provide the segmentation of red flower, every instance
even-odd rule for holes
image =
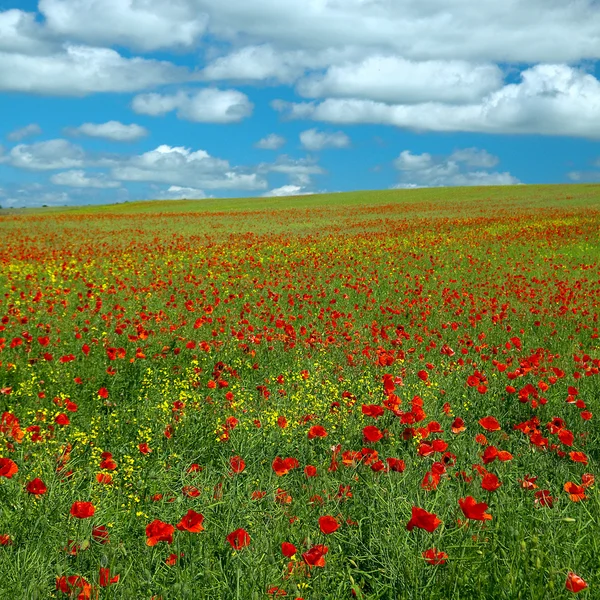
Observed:
[[[69,425],[70,421],[67,415],[63,413],[60,413],[60,414],[56,416],[55,421],[58,425],[65,426]]]
[[[489,506],[485,503],[477,503],[474,497],[470,496],[458,500],[460,507],[466,518],[474,520],[479,520],[483,521],[492,519],[492,515],[485,512]]]
[[[250,544],[251,539],[249,535],[243,528],[239,528],[228,535],[226,539],[232,547],[236,550],[240,550],[246,547]]]
[[[10,545],[12,544],[12,540],[9,534],[0,534],[0,546],[5,546]]]
[[[290,457],[283,459],[277,456],[272,463],[272,469],[278,476],[282,476],[286,474],[291,470],[299,466],[297,459]]]
[[[501,427],[498,421],[495,417],[491,416],[487,416],[479,420],[479,424],[488,431],[497,431],[501,429]]]
[[[297,551],[296,547],[292,544],[288,542],[283,542],[281,545],[282,554],[286,557],[291,558]]]
[[[109,543],[109,533],[107,527],[103,525],[97,526],[92,529],[92,539],[97,542],[103,544]]]
[[[39,497],[47,492],[47,487],[41,479],[35,478],[26,485],[26,490],[31,494]]]
[[[239,456],[234,456],[230,458],[229,464],[234,474],[240,473],[244,471],[246,464],[244,460]]]
[[[118,582],[121,576],[118,574],[112,577],[111,577],[109,568],[105,568],[101,567],[99,571],[99,585],[102,587],[106,587],[110,585]]]
[[[583,464],[586,465],[588,464],[588,460],[586,455],[582,452],[577,452],[573,451],[568,454],[573,462],[578,462]]]
[[[384,408],[378,405],[367,405],[363,404],[361,409],[363,414],[367,416],[370,416],[376,419],[384,414]]]
[[[98,391],[98,396],[101,398],[106,399],[109,397],[109,393],[107,389],[105,387],[101,387]]]
[[[310,567],[325,567],[325,562],[324,557],[328,551],[328,547],[323,545],[316,545],[311,548],[306,552],[302,554],[303,559],[306,564]]]
[[[415,526],[416,527],[423,529],[431,533],[443,522],[433,513],[430,513],[421,508],[413,506],[411,518],[406,527],[411,532]]]
[[[308,439],[315,439],[313,438],[318,437],[322,438],[327,437],[328,434],[324,427],[320,425],[315,425],[310,428],[308,432]]]
[[[159,542],[163,541],[171,544],[173,540],[173,533],[175,529],[173,525],[172,525],[156,519],[146,526],[146,545],[150,546],[154,546]]]
[[[573,572],[569,572],[567,576],[565,587],[567,590],[572,592],[577,593],[587,588],[588,584],[580,577]]]
[[[382,439],[383,433],[375,426],[371,425],[363,428],[363,437],[366,442],[375,443]]]
[[[10,459],[6,458],[0,458],[0,477],[5,477],[9,479],[13,477],[18,471],[18,467],[16,463]]]
[[[572,482],[568,482],[564,484],[564,491],[568,493],[570,498],[574,502],[578,502],[587,498],[585,491],[585,487],[576,484]]]
[[[94,505],[90,502],[85,502],[77,501],[72,504],[70,511],[70,515],[76,518],[82,519],[91,517],[95,514],[95,509]]]
[[[497,490],[502,484],[496,475],[488,472],[483,476],[481,484],[482,489],[492,492]]]
[[[422,553],[423,558],[431,565],[444,565],[448,557],[447,553],[441,551],[437,551],[436,548],[430,548]]]
[[[404,471],[406,467],[405,461],[401,459],[391,457],[386,459],[389,469],[396,472],[400,472],[400,473]]]
[[[56,578],[56,590],[69,594],[73,597],[77,592],[77,600],[90,600],[92,596],[92,587],[84,578],[78,575],[68,576],[70,577],[62,576]]]
[[[313,477],[317,476],[317,468],[311,465],[307,465],[304,469],[304,474],[305,472],[306,477]]]
[[[204,529],[202,525],[204,518],[202,514],[198,513],[191,509],[185,514],[177,525],[177,530],[185,530],[189,532],[196,533],[203,531]]]
[[[339,529],[340,525],[336,519],[332,516],[323,516],[319,518],[319,525],[320,529],[323,534],[331,534]]]
[[[140,443],[138,446],[139,451],[143,454],[146,455],[150,453],[151,451],[148,444],[144,442],[145,443]]]

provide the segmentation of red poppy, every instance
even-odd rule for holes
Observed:
[[[70,511],[70,515],[76,518],[83,519],[87,518],[91,518],[95,513],[95,509],[94,505],[90,502],[85,502],[77,501],[72,504]]]
[[[145,443],[140,443],[138,446],[139,451],[143,454],[146,455],[150,453],[151,451],[148,444],[148,443],[143,442]]]
[[[307,465],[304,469],[304,474],[305,472],[306,477],[313,477],[317,476],[317,468],[311,465]]]
[[[573,451],[568,454],[573,462],[577,462],[586,465],[588,464],[588,460],[586,455],[582,452],[577,452]]]
[[[282,476],[286,474],[291,470],[299,466],[297,459],[290,457],[283,459],[277,456],[272,463],[272,469],[278,476]]]
[[[92,532],[92,539],[97,542],[103,544],[109,543],[109,533],[107,527],[103,525],[93,527]]]
[[[585,491],[585,487],[576,484],[572,482],[568,482],[564,484],[564,491],[568,493],[571,501],[575,502],[579,502],[587,498]]]
[[[107,389],[108,388],[102,387],[98,390],[98,396],[103,399],[107,399],[109,397],[109,393]]]
[[[448,557],[447,553],[441,551],[437,551],[436,548],[430,548],[422,553],[423,558],[431,565],[444,565]]]
[[[567,576],[565,587],[570,592],[577,593],[587,588],[588,584],[579,576],[573,572],[569,572]]]
[[[547,506],[548,508],[552,508],[554,502],[554,498],[550,495],[550,491],[546,489],[542,490],[539,490],[534,493],[535,500],[533,501],[541,506]]]
[[[204,529],[202,525],[204,518],[202,514],[198,513],[191,509],[187,512],[176,526],[178,530],[185,530],[189,532],[196,533],[203,531]]]
[[[112,484],[112,476],[109,474],[99,473],[96,475],[96,479],[98,483],[104,485],[108,485]]]
[[[497,431],[501,429],[501,427],[498,421],[495,417],[491,416],[486,416],[488,417],[481,418],[478,422],[485,430],[490,431]]]
[[[488,508],[487,503],[477,503],[474,497],[470,496],[458,499],[459,505],[466,518],[473,520],[479,520],[483,521],[492,519],[492,515],[485,512]]]
[[[492,492],[497,490],[502,484],[499,479],[495,474],[487,472],[483,477],[481,482],[481,486],[484,490]]]
[[[232,472],[237,474],[243,472],[246,466],[245,461],[239,456],[232,456],[229,461]]]
[[[171,544],[173,541],[173,535],[175,527],[172,525],[156,519],[146,526],[146,545],[150,546],[154,546],[159,542],[163,541]]]
[[[327,437],[328,434],[324,427],[320,425],[315,425],[310,428],[308,432],[308,439],[313,439],[316,437],[322,438]]]
[[[90,600],[92,596],[92,586],[82,577],[78,575],[68,576],[70,577],[62,576],[56,578],[56,590],[69,594],[73,597],[76,593],[77,600]]]
[[[39,478],[35,478],[26,485],[26,489],[30,494],[40,497],[38,496],[44,495],[47,491],[47,487],[43,481]]]
[[[364,440],[367,442],[373,443],[377,442],[383,438],[383,434],[376,426],[371,425],[364,427],[362,432]]]
[[[464,421],[461,417],[456,417],[453,421],[451,425],[451,431],[455,434],[457,434],[461,432],[466,430],[466,427]]]
[[[9,534],[0,534],[0,546],[5,546],[10,545],[12,544],[12,540]]]
[[[119,574],[115,575],[111,577],[109,568],[105,568],[101,567],[99,571],[99,585],[102,587],[106,587],[112,584],[118,583],[120,576]]]
[[[55,417],[55,423],[62,426],[66,426],[69,425],[70,421],[67,415],[63,413],[61,413]]]
[[[405,461],[401,459],[391,457],[386,459],[386,462],[390,470],[393,471],[402,473],[406,467]]]
[[[250,544],[251,539],[249,535],[243,528],[240,528],[227,535],[226,539],[232,547],[232,548],[236,550],[240,550],[246,547]]]
[[[376,419],[380,417],[384,414],[384,408],[378,405],[367,405],[363,404],[361,410],[364,415],[372,417]]]
[[[289,558],[293,556],[297,552],[297,548],[292,544],[288,542],[283,542],[281,545],[281,549],[282,553],[284,556]]]
[[[339,529],[340,525],[336,519],[332,516],[326,515],[328,516],[323,516],[319,518],[319,528],[323,534],[331,534]]]
[[[443,522],[433,513],[430,513],[421,508],[413,506],[412,509],[412,513],[410,521],[406,525],[407,530],[412,531],[414,527],[423,529],[431,533]]]
[[[324,567],[326,563],[324,557],[328,551],[328,547],[323,545],[317,545],[312,547],[306,552],[302,554],[303,559],[306,564],[310,567]]]
[[[10,459],[6,458],[0,458],[0,477],[5,477],[9,479],[13,477],[18,471],[18,467],[16,463]]]

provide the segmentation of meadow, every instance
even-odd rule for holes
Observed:
[[[598,491],[600,372],[600,185],[401,190],[279,198],[126,203],[113,206],[0,211],[0,598],[158,599],[525,599],[600,598],[600,498]]]

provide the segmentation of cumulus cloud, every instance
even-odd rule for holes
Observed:
[[[168,189],[159,193],[154,197],[157,199],[173,200],[188,199],[204,199],[208,197],[203,190],[195,188],[172,185]]]
[[[428,153],[414,154],[408,150],[403,150],[394,162],[394,167],[400,171],[400,182],[391,187],[405,189],[424,187],[457,186],[511,185],[520,183],[518,179],[513,176],[508,172],[492,172],[484,170],[472,170],[475,168],[495,166],[498,162],[498,158],[482,150],[475,148],[468,148],[454,151],[450,156],[435,157]]]
[[[135,141],[147,135],[148,131],[143,127],[136,124],[125,125],[117,121],[112,120],[101,124],[89,123],[85,123],[76,128],[68,128],[67,131],[70,135],[82,135],[107,139],[114,141],[124,142]]]
[[[165,61],[145,59],[139,57],[125,58],[112,49],[67,44],[55,53],[39,55],[0,51],[0,90],[64,96],[82,96],[93,93],[106,92],[133,92],[150,88],[159,85],[184,81],[189,78],[189,71]]]
[[[564,65],[537,65],[522,72],[520,83],[509,84],[487,96],[478,103],[462,105],[454,105],[430,102],[412,105],[384,103],[357,99],[328,99],[322,102],[290,103],[277,100],[272,102],[272,107],[291,118],[310,119],[340,124],[357,124],[361,123],[384,124],[420,131],[458,131],[490,133],[565,135],[600,139],[600,121],[597,117],[600,110],[600,81],[587,72]]]
[[[56,34],[65,37],[82,41],[92,45],[115,44],[137,48],[146,51],[175,46],[188,47],[194,45],[207,26],[207,14],[197,10],[194,2],[187,0],[145,0],[141,2],[128,0],[39,0],[39,9],[46,19],[47,28]]]
[[[272,163],[261,163],[258,168],[258,172],[263,173],[272,172],[285,174],[290,178],[290,182],[294,185],[305,186],[309,184],[313,175],[320,175],[327,172],[319,166],[314,159],[309,158],[297,159],[293,159],[286,155],[281,155]]]
[[[252,114],[253,105],[245,94],[236,90],[221,90],[214,88],[205,88],[193,93],[180,91],[175,94],[161,94],[155,93],[139,95],[133,99],[132,107],[135,112],[154,116],[159,116],[175,110],[179,118],[195,122],[230,123],[239,122]]]
[[[365,52],[393,54],[412,60],[455,60],[527,63],[544,62],[572,62],[600,57],[598,34],[600,30],[600,14],[596,0],[579,0],[572,2],[553,0],[511,0],[507,3],[424,0],[366,0],[326,1],[286,0],[285,5],[273,0],[229,0],[225,2],[210,0],[193,0],[195,6],[209,15],[209,30],[213,35],[236,42],[268,43],[285,50],[302,49],[316,52],[334,48],[361,47]]]
[[[36,14],[32,12],[27,12],[16,9],[11,9],[0,13],[0,52],[10,52],[26,54],[38,55],[53,51],[57,48],[58,44],[48,33],[41,24],[36,21]]]
[[[358,62],[330,66],[323,75],[311,75],[298,83],[297,90],[302,96],[315,98],[326,97],[344,97],[366,99],[383,102],[413,104],[431,101],[450,103],[463,103],[474,102],[503,86],[503,73],[497,65],[489,64],[473,64],[466,61],[455,61],[433,60],[420,62],[407,60],[398,56],[385,56],[377,55],[368,57]]]
[[[33,123],[18,129],[12,131],[6,136],[8,140],[13,141],[19,141],[26,137],[33,136],[41,134],[42,131],[39,125],[35,123]]]
[[[280,197],[287,196],[306,195],[310,195],[312,192],[301,191],[304,189],[303,186],[293,185],[285,185],[278,188],[275,188],[263,194],[263,197]]]
[[[263,189],[267,188],[267,182],[256,173],[245,173],[240,169],[231,166],[227,160],[212,157],[204,150],[193,151],[184,147],[171,147],[167,145],[161,145],[154,150],[126,159],[112,169],[112,177],[117,180],[124,181],[142,181],[164,183],[184,187],[193,187],[201,189],[229,189],[252,190]]]
[[[303,147],[310,151],[318,151],[327,148],[345,148],[350,146],[350,138],[344,133],[340,131],[336,132],[321,132],[314,128],[300,132],[300,140]]]
[[[105,188],[118,188],[121,184],[118,182],[107,179],[103,176],[93,177],[88,176],[83,170],[70,170],[53,175],[50,179],[52,183],[57,185],[80,188],[96,188],[100,189]]]
[[[276,150],[283,146],[286,142],[285,138],[279,135],[272,133],[263,138],[256,143],[254,147],[261,149]]]
[[[81,147],[63,139],[54,139],[30,144],[20,144],[13,147],[8,154],[4,157],[4,161],[12,166],[29,170],[49,170],[66,169],[83,166],[86,158],[86,153]]]

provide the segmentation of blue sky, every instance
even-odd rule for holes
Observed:
[[[593,0],[565,3],[552,0],[511,0],[506,4],[488,0],[286,0],[285,7],[274,0],[170,0],[52,0],[28,1],[0,0],[0,199],[1,207],[101,203],[149,199],[257,196],[403,187],[600,181],[600,5]]]

